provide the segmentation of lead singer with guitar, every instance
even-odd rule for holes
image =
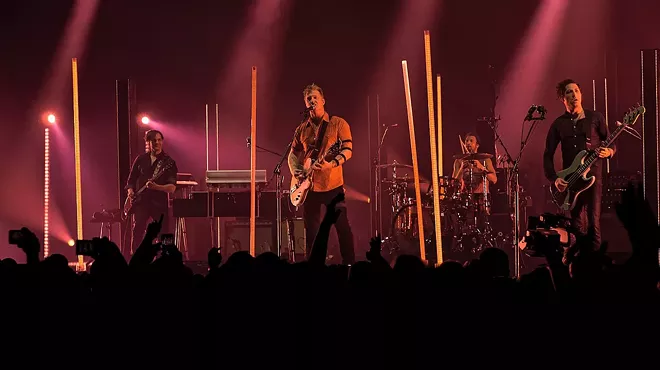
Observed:
[[[296,128],[288,160],[288,164],[293,177],[300,178],[308,173],[312,175],[312,187],[307,193],[303,205],[303,217],[306,230],[306,251],[308,258],[311,250],[323,216],[322,211],[322,206],[326,206],[340,193],[344,192],[344,182],[342,165],[352,157],[352,138],[349,124],[343,118],[328,115],[324,108],[325,104],[324,93],[319,86],[313,84],[306,87],[303,91],[304,101],[307,108],[305,112],[305,120]],[[341,212],[335,224],[340,245],[342,260],[344,264],[351,264],[355,262],[355,256],[353,235],[348,218],[346,204],[343,202],[336,206]],[[305,161],[311,159],[311,168],[305,170]],[[341,143],[336,153],[331,150],[337,143]]]
[[[565,190],[568,182],[558,177],[555,171],[553,158],[557,147],[561,143],[563,168],[569,167],[576,156],[582,150],[592,150],[597,152],[599,158],[612,157],[616,150],[614,146],[607,148],[600,147],[601,143],[610,135],[609,129],[604,117],[601,113],[585,109],[582,105],[582,95],[579,85],[571,79],[567,79],[558,83],[556,87],[557,96],[564,104],[566,111],[553,122],[547,134],[544,156],[544,169],[545,175],[560,192]],[[577,232],[583,235],[589,235],[593,238],[592,243],[593,250],[599,250],[601,243],[600,216],[601,212],[602,180],[602,161],[595,161],[588,172],[596,178],[593,185],[578,196],[575,206],[570,212],[573,225]],[[568,263],[577,251],[571,248],[565,253],[565,262]]]
[[[138,156],[134,161],[125,188],[128,193],[129,200],[135,198],[129,207],[132,218],[131,255],[135,251],[144,238],[149,219],[156,221],[163,215],[162,233],[168,233],[168,193],[172,193],[176,190],[177,170],[176,162],[163,151],[163,142],[164,138],[161,132],[157,130],[148,130],[145,135],[145,141],[147,145],[148,151]]]

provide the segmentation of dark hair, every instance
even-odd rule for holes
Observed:
[[[315,90],[319,92],[322,98],[324,98],[324,94],[322,88],[317,85],[313,83],[311,84],[306,86],[303,91],[303,96],[307,96],[310,93]]]
[[[561,81],[556,85],[556,93],[559,100],[563,99],[565,93],[566,87],[570,84],[575,84],[581,89],[580,85],[575,81],[571,79],[565,79]]]
[[[475,137],[477,144],[480,144],[480,137],[476,134],[471,132],[467,132],[469,133],[465,134],[465,139],[470,136]]]
[[[146,131],[145,136],[144,138],[146,143],[147,142],[154,140],[155,140],[157,133],[158,135],[159,133],[164,141],[164,135],[160,131],[153,129]]]

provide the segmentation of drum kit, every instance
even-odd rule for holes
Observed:
[[[463,180],[447,176],[439,176],[439,194],[441,218],[441,228],[444,250],[459,254],[476,254],[486,248],[498,246],[498,238],[493,231],[489,220],[491,205],[491,199],[486,172],[475,170],[471,163],[491,158],[492,154],[480,153],[468,153],[453,156],[467,164],[463,170]],[[412,166],[394,161],[393,163],[378,165],[378,169],[391,169],[391,175],[381,180],[383,198],[388,195],[393,216],[389,234],[383,241],[383,249],[392,255],[409,254],[418,254],[419,246],[417,203],[414,194],[414,178],[410,175]],[[430,246],[435,243],[435,236],[433,200],[435,196],[431,182],[427,179],[420,178],[422,210],[425,243]],[[427,247],[427,252],[436,249]],[[450,242],[451,246],[446,245],[444,241]]]

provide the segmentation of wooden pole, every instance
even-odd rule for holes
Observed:
[[[75,174],[76,208],[76,223],[77,239],[80,240],[84,239],[83,234],[82,200],[81,183],[81,167],[80,144],[80,131],[79,108],[78,70],[77,58],[72,58],[72,71],[73,93],[73,113],[74,135],[74,152]],[[85,269],[84,259],[82,255],[78,255],[78,271],[84,271]]]
[[[250,147],[251,151],[250,180],[250,231],[249,235],[250,241],[250,253],[254,258],[256,248],[255,244],[256,218],[256,149],[257,145],[256,138],[256,99],[257,77],[257,66],[252,66],[251,95],[251,143]]]
[[[415,189],[417,211],[418,231],[420,254],[422,261],[426,262],[425,240],[422,214],[421,193],[420,188],[419,173],[417,157],[417,153],[413,115],[408,70],[407,61],[403,59],[402,64],[403,77],[408,119],[409,132],[412,158]]]
[[[432,170],[433,201],[434,219],[437,260],[437,265],[441,264],[443,260],[440,209],[440,202],[438,160],[436,140],[435,109],[434,111],[433,87],[431,55],[430,36],[430,31],[424,30],[425,59],[426,69],[427,95],[429,124],[431,164]],[[422,212],[419,212],[417,217],[421,219]]]

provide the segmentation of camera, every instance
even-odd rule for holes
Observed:
[[[89,256],[94,256],[96,253],[96,249],[94,244],[92,240],[77,240],[75,244],[76,254],[76,255]]]
[[[170,246],[174,245],[174,235],[172,234],[162,234],[160,239],[163,246]]]
[[[545,213],[540,216],[530,216],[528,219],[528,227],[525,235],[519,246],[528,256],[535,257],[545,257],[554,253],[554,255],[563,253],[564,249],[576,241],[575,240],[570,219],[561,215]]]
[[[20,230],[10,230],[8,234],[8,243],[11,245],[16,245],[20,244],[24,237],[23,232]]]

